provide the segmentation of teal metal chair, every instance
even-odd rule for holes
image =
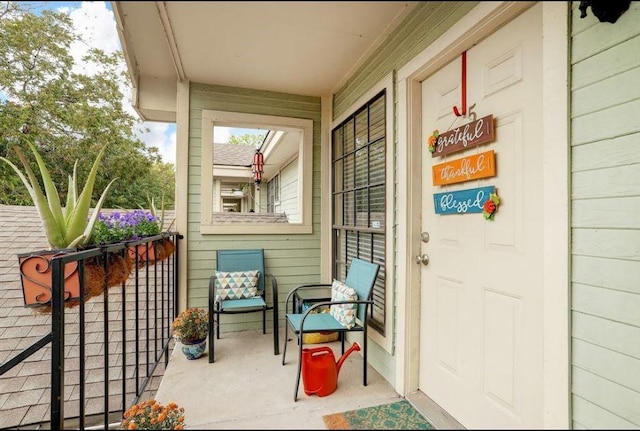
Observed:
[[[214,363],[214,340],[220,338],[220,317],[225,314],[236,314],[262,312],[263,334],[266,334],[266,315],[268,310],[273,312],[274,355],[279,355],[278,310],[278,302],[277,281],[274,276],[265,272],[264,257],[264,249],[253,249],[249,250],[216,250],[216,270],[229,272],[259,270],[259,274],[256,297],[238,299],[216,300],[216,291],[215,274],[210,277],[209,286],[209,332],[208,336],[209,342],[209,363]],[[269,279],[270,288],[270,299],[271,305],[268,305],[267,298],[266,279]],[[214,328],[216,333],[214,338]]]
[[[285,313],[285,340],[282,363],[285,366],[288,335],[289,329],[296,335],[299,349],[296,381],[294,393],[294,403],[297,399],[301,374],[304,333],[331,332],[339,332],[341,341],[342,355],[345,351],[345,333],[350,332],[363,332],[363,385],[367,386],[367,347],[368,339],[367,334],[369,309],[373,306],[372,296],[373,288],[380,266],[357,258],[353,258],[350,265],[344,284],[354,289],[357,295],[357,301],[325,301],[315,303],[302,313]],[[348,328],[344,326],[329,313],[313,313],[317,308],[340,304],[352,304],[357,303],[356,323],[354,327]],[[295,287],[287,296],[285,302],[285,310],[289,310],[290,301],[294,298],[296,291],[321,286],[331,286],[331,284],[308,284]]]

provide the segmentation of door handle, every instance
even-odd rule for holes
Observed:
[[[421,255],[416,256],[415,260],[417,264],[429,265],[429,257],[427,254],[423,254]]]

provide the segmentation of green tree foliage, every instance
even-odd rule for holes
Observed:
[[[165,196],[165,208],[172,208],[174,203],[174,169],[172,164],[163,164],[157,148],[147,147],[134,133],[135,128],[140,126],[140,120],[124,111],[122,88],[129,88],[129,78],[124,72],[122,52],[109,54],[97,49],[89,50],[83,61],[98,72],[83,71],[70,54],[70,48],[77,38],[68,15],[45,10],[37,15],[25,10],[20,10],[0,9],[0,155],[17,163],[17,158],[11,147],[17,145],[29,154],[28,143],[34,144],[51,171],[51,176],[61,195],[67,195],[68,173],[73,171],[73,165],[78,159],[80,181],[87,177],[92,162],[103,147],[108,144],[96,180],[96,190],[102,190],[114,178],[119,178],[112,186],[104,207],[109,208],[144,208],[147,204],[147,196]],[[0,203],[20,205],[33,205],[18,176],[4,162],[0,167]]]
[[[250,134],[238,135],[240,136],[231,135],[228,139],[227,143],[237,145],[249,145],[255,148],[259,147],[262,143],[264,139],[264,135]]]

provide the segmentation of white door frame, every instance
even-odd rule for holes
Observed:
[[[543,222],[544,370],[544,428],[569,428],[570,424],[570,259],[570,196],[568,78],[568,24],[570,3],[565,2],[543,2],[543,46],[542,63],[543,85],[543,120],[542,129],[543,170],[541,177],[546,209],[539,212]],[[421,147],[427,143],[421,142],[421,82],[430,75],[535,3],[531,2],[482,2],[397,72],[398,149],[398,202],[407,204],[398,206],[397,320],[396,391],[406,396],[417,391],[419,371],[420,267],[413,260],[420,252],[421,210],[422,202],[421,179]]]

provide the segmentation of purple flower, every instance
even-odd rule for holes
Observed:
[[[157,235],[161,232],[160,219],[154,216],[151,212],[143,210],[133,210],[135,211],[122,213],[115,211],[109,214],[100,213],[92,234],[93,238],[93,243],[100,244],[137,240],[147,236]]]

